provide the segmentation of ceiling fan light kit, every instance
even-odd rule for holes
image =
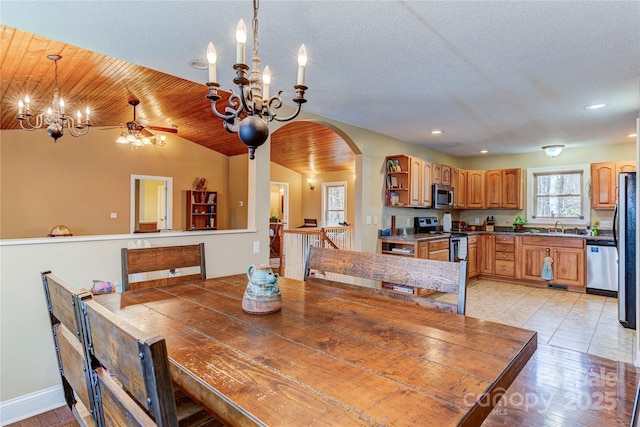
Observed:
[[[247,35],[246,26],[242,18],[238,24],[236,30],[237,49],[236,54],[236,62],[233,66],[236,76],[233,81],[238,87],[239,95],[232,90],[223,114],[216,109],[217,101],[221,99],[217,89],[221,86],[217,83],[216,70],[217,54],[213,44],[209,43],[207,50],[207,56],[209,72],[208,93],[206,97],[210,100],[212,112],[224,121],[223,125],[228,132],[238,133],[240,139],[249,149],[249,159],[255,159],[255,150],[265,142],[269,135],[268,123],[273,120],[285,122],[296,118],[301,110],[301,105],[307,101],[304,97],[305,92],[308,88],[304,84],[307,53],[304,43],[298,50],[298,70],[297,83],[294,87],[296,94],[292,101],[298,106],[293,114],[287,117],[278,117],[276,110],[282,106],[281,91],[269,98],[269,88],[271,77],[269,67],[265,67],[262,75],[259,70],[260,60],[258,50],[258,16],[259,0],[254,0],[252,25],[253,35],[253,45],[252,68],[249,78],[246,77],[249,66],[245,64],[245,47]]]
[[[151,132],[144,126],[139,123],[136,117],[136,107],[141,102],[137,99],[133,99],[128,102],[133,106],[133,120],[126,123],[127,131],[122,131],[121,135],[116,140],[117,143],[122,144],[130,144],[132,149],[149,145],[153,145],[161,147],[166,146],[166,136],[164,135],[157,136]],[[151,126],[150,128],[159,131],[176,133],[177,131],[175,127],[169,128]]]
[[[73,117],[65,115],[65,105],[64,100],[59,97],[58,84],[58,61],[63,57],[60,55],[48,55],[47,58],[54,61],[54,88],[52,104],[48,109],[46,113],[41,113],[35,116],[35,124],[30,120],[34,115],[30,109],[30,99],[27,95],[24,100],[20,100],[18,104],[18,114],[16,118],[20,123],[21,129],[29,131],[33,131],[47,125],[47,132],[57,143],[57,139],[64,135],[65,128],[67,128],[72,136],[77,137],[88,134],[90,125],[90,109],[87,107],[85,111],[85,119],[83,123],[81,111],[77,111],[77,119],[74,121]]]

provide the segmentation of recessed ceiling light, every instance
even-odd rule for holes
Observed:
[[[482,154],[484,154],[488,153],[488,150],[484,149],[482,150],[480,150],[481,155]]]
[[[208,63],[202,60],[198,59],[193,59],[188,61],[187,60],[187,64],[195,69],[204,70],[208,69]]]
[[[591,104],[593,105],[586,106],[585,109],[587,110],[591,110],[598,109],[602,108],[606,106],[606,104]]]
[[[632,133],[627,136],[629,137],[633,137],[631,138],[636,137],[637,137],[637,133]]]
[[[443,134],[444,132],[443,130],[435,129],[437,130],[433,130],[432,129],[431,134],[437,135],[435,134]]]

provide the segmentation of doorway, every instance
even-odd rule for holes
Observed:
[[[130,229],[130,233],[143,232],[153,232],[172,228],[172,209],[173,179],[169,177],[138,175],[131,175],[131,198]]]

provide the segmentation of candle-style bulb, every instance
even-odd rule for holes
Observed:
[[[86,123],[89,124],[90,118],[90,109],[91,108],[87,107],[85,112],[86,114]]]
[[[266,66],[263,71],[262,77],[263,83],[263,98],[264,100],[268,100],[269,96],[269,91],[271,80],[271,76],[270,67]]]
[[[216,82],[217,78],[216,71],[217,53],[215,48],[212,42],[209,42],[207,49],[207,55],[209,75],[209,82]]]
[[[237,52],[236,59],[236,63],[241,64],[245,64],[245,48],[247,37],[247,30],[245,22],[241,18],[237,25],[236,30]]]
[[[302,44],[299,49],[298,54],[298,68],[297,85],[304,85],[305,77],[305,68],[307,61],[308,57],[306,48],[304,44]]]
[[[18,114],[23,114],[23,110],[24,104],[22,100],[19,100],[18,105],[18,110],[19,108]]]

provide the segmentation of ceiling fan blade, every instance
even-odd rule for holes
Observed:
[[[170,133],[178,133],[177,126],[174,125],[170,127],[152,126],[146,126],[149,128],[156,131]]]

